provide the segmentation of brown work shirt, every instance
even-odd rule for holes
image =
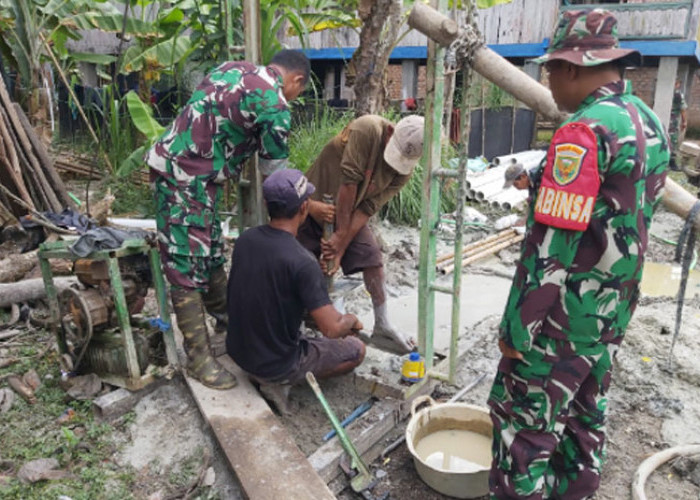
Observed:
[[[324,194],[332,194],[336,201],[339,188],[344,184],[357,184],[357,195],[352,211],[359,209],[371,217],[408,182],[410,175],[401,175],[386,163],[383,157],[386,133],[391,122],[379,116],[373,115],[366,115],[352,121],[341,132],[328,142],[306,175],[316,188],[312,198],[320,202]]]

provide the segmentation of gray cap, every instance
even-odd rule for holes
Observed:
[[[504,177],[505,177],[505,180],[503,188],[505,189],[511,187],[516,179],[521,175],[526,172],[522,164],[520,163],[516,163],[511,165],[506,169]]]
[[[402,175],[410,175],[423,154],[424,117],[417,115],[409,115],[398,122],[390,139],[385,148],[384,155],[385,161],[395,170]]]

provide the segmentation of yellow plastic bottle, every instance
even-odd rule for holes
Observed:
[[[425,375],[425,367],[424,362],[419,353],[414,351],[410,353],[409,358],[404,361],[402,366],[401,375],[404,381],[415,383],[423,379]]]

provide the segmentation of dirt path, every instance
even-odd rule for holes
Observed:
[[[669,297],[655,298],[643,297],[631,322],[615,365],[609,399],[608,438],[608,458],[604,469],[601,486],[595,498],[599,500],[617,500],[628,497],[635,470],[642,461],[653,453],[673,446],[700,442],[700,344],[700,297],[696,297],[684,303],[683,321],[674,351],[672,370],[668,369],[669,350],[675,323],[676,301]],[[462,341],[467,348],[466,355],[459,365],[457,388],[445,385],[441,386],[434,396],[446,399],[481,373],[487,373],[487,379],[465,397],[462,401],[484,406],[499,357],[495,331],[501,315],[495,315],[486,319],[465,334]],[[697,460],[678,460],[663,466],[647,480],[646,491],[649,499],[698,500],[700,493],[700,466]],[[387,462],[372,464],[388,472],[380,488],[391,493],[392,498],[429,500],[447,498],[430,489],[419,479],[407,449],[403,446],[391,454]],[[663,238],[676,240],[683,222],[675,215],[660,211],[655,218],[652,233]],[[649,261],[668,263],[673,259],[674,247],[652,238],[648,254]],[[501,263],[513,263],[515,250],[502,252]],[[474,293],[466,285],[462,293]]]

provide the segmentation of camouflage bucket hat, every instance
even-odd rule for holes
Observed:
[[[567,11],[562,14],[546,54],[532,61],[542,63],[552,60],[564,60],[579,66],[595,66],[626,57],[626,62],[631,65],[637,65],[642,61],[639,52],[633,49],[620,49],[617,34],[617,20],[610,12],[602,9]]]

